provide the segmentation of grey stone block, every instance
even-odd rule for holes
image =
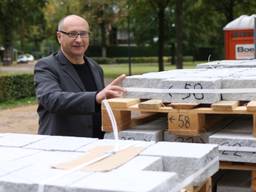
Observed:
[[[98,146],[111,146],[116,147],[120,149],[122,149],[131,146],[145,147],[146,148],[154,144],[155,142],[152,141],[148,142],[143,141],[125,140],[119,140],[106,139],[102,140],[98,140],[79,149],[77,150],[80,151],[87,151],[94,148]]]
[[[177,172],[180,181],[207,165],[211,161],[215,159],[218,155],[217,145],[203,144],[180,143],[174,142],[159,142],[151,146],[141,153],[141,155],[158,156],[162,157],[164,166],[164,171],[171,171]]]
[[[203,133],[199,136],[180,136],[172,134],[168,131],[164,131],[164,141],[175,142],[179,142],[196,143],[208,143],[209,134],[208,132],[204,133]]]
[[[157,142],[163,140],[163,130],[167,129],[168,127],[167,122],[167,118],[160,118],[158,119],[147,123],[141,124],[143,125],[138,125],[132,128],[121,131],[119,131],[119,139],[126,140],[132,140],[151,141]],[[114,135],[113,132],[109,132],[111,133],[105,133],[104,138],[105,139],[114,139]]]
[[[38,141],[46,138],[46,136],[40,135],[21,134],[10,133],[6,134],[5,134],[1,137],[0,138],[0,146],[20,147],[22,147]]]
[[[144,191],[157,192],[161,191],[178,192],[187,185],[199,183],[213,174],[218,167],[215,151],[216,146],[207,144],[196,144],[174,143],[160,142],[156,144],[154,142],[134,141],[121,140],[117,141],[113,140],[97,140],[81,147],[80,149],[75,149],[81,138],[77,138],[77,142],[72,147],[77,152],[69,151],[46,151],[42,149],[36,150],[28,148],[14,147],[6,147],[0,146],[0,191],[9,192],[32,192],[36,191],[41,192],[76,192],[83,191],[94,192],[99,191],[103,192],[114,191],[119,192]],[[131,146],[138,146],[145,147],[145,151],[140,154],[122,166],[111,171],[107,172],[83,172],[76,168],[70,171],[66,171],[57,169],[51,169],[52,165],[78,158],[84,152],[97,146],[105,146],[109,145],[114,146],[118,143],[119,149],[125,148]],[[45,142],[49,138],[55,138],[50,136],[46,136]]]
[[[116,171],[128,171],[139,170],[156,171],[163,171],[163,165],[162,158],[160,157],[142,156],[138,156],[136,157],[120,167],[115,170]]]
[[[221,94],[219,92],[213,93],[166,93],[166,91],[174,89],[205,89],[209,90],[220,89],[227,89],[250,88],[255,88],[255,80],[256,72],[250,68],[214,68],[212,69],[199,69],[175,70],[160,72],[142,74],[142,75],[131,76],[123,81],[123,86],[127,88],[128,91],[125,97],[135,97],[143,99],[161,99],[165,102],[185,102],[208,103],[212,103],[220,100],[222,95],[223,100],[251,100],[256,98],[256,93],[236,93],[234,90],[234,93],[225,93]],[[153,88],[154,89],[164,89],[159,92],[154,92]],[[130,88],[140,88],[134,91]],[[143,90],[143,88],[148,88],[147,90]],[[255,65],[255,63],[251,65]]]
[[[22,159],[23,158],[33,155],[40,152],[41,151],[36,150],[32,150],[19,148],[7,147],[0,147],[0,163],[9,162]]]
[[[223,88],[227,89],[240,89],[251,88],[255,88],[256,82],[256,78],[254,77],[241,77],[241,74],[239,74],[235,77],[226,79],[225,82],[223,79],[222,86]],[[222,94],[223,98],[223,100],[231,100],[229,101],[235,100],[246,101],[255,100],[256,98],[256,93],[228,93],[226,94]]]
[[[96,173],[88,177],[84,180],[80,180],[80,181],[72,185],[76,192],[81,192],[85,190],[89,192],[109,191],[116,192],[156,192],[163,192],[170,191],[176,184],[177,180],[176,173],[161,172],[141,171],[125,172],[121,172],[117,171],[116,172]]]
[[[51,136],[44,139],[33,143],[26,146],[28,148],[35,149],[48,150],[69,151],[74,151],[84,146],[97,140],[98,139],[79,137],[73,137],[55,136]]]
[[[217,61],[214,61],[206,63],[199,64],[195,67],[198,69],[205,68],[209,69],[218,68],[255,68],[256,66],[256,60],[221,60]]]
[[[209,141],[210,143],[219,144],[220,160],[226,161],[243,162],[256,163],[256,139],[252,134],[252,119],[248,118],[239,118],[241,119],[236,119],[222,130],[210,136]]]

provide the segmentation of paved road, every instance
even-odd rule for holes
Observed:
[[[34,68],[35,64],[35,60],[34,62],[30,62],[25,64],[17,64],[9,66],[0,66],[0,72],[13,72],[18,73],[16,72],[25,73],[29,72],[33,73]]]

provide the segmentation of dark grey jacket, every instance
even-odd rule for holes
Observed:
[[[97,108],[95,98],[97,92],[87,92],[85,89],[83,84],[73,66],[65,57],[63,53],[61,51],[38,61],[35,66],[34,75],[34,79],[36,91],[36,95],[38,100],[39,128],[39,134],[70,136],[93,137],[93,125],[92,115],[97,111],[96,117],[101,121],[100,110],[96,110]],[[85,57],[92,71],[98,91],[102,90],[104,86],[103,70],[96,62],[89,58]]]

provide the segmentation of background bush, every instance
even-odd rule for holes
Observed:
[[[33,74],[6,74],[0,76],[0,102],[3,101],[15,99],[19,99],[29,97],[35,96],[35,92],[33,80]]]

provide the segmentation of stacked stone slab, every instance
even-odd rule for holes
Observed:
[[[144,124],[135,126],[136,127],[129,128],[119,132],[119,138],[123,140],[134,140],[149,141],[153,141],[157,142],[159,141],[163,141],[163,134],[164,130],[168,129],[167,120],[166,116],[165,118],[160,118],[156,120],[151,121]],[[104,138],[107,139],[114,139],[114,135],[113,132],[108,132],[110,133],[105,133]]]
[[[252,119],[242,118],[238,118],[240,119],[234,119],[232,123],[231,123],[220,131],[214,134],[209,137],[209,142],[211,143],[218,144],[219,146],[219,150],[220,160],[224,161],[239,162],[256,163],[256,139],[252,134]]]
[[[123,192],[130,191],[139,192],[143,191],[158,192],[163,192],[167,191],[174,192],[178,192],[185,186],[204,181],[218,170],[218,159],[215,159],[217,152],[217,146],[209,144],[200,145],[196,144],[164,143],[159,143],[139,141],[126,141],[102,140],[83,138],[64,137],[29,135],[23,134],[19,135],[5,134],[0,137],[0,190],[7,192],[33,192],[37,191],[52,192],[85,191],[94,192],[103,191]],[[120,148],[131,146],[140,146],[144,148],[143,152],[125,164],[111,171],[105,172],[93,172],[77,170],[69,171],[50,168],[54,164],[78,158],[89,150],[97,146],[113,145],[118,144]],[[12,143],[6,143],[11,138],[17,139]],[[71,141],[76,143],[70,148]],[[24,138],[29,138],[26,143]]]
[[[254,60],[224,60],[214,61],[206,63],[199,64],[195,67],[198,68],[205,68],[209,69],[216,68],[255,68],[256,66],[256,59],[252,59]]]
[[[217,89],[237,89],[256,88],[256,71],[249,68],[219,68],[207,69],[204,68],[200,69],[193,69],[173,70],[161,72],[155,72],[138,75],[130,76],[125,79],[123,83],[123,87],[127,88],[128,91],[125,97],[146,99],[160,99],[164,102],[184,102],[188,103],[192,102],[199,103],[213,103],[222,100],[251,100],[256,98],[256,91],[252,93],[234,93],[227,93],[223,94],[218,92],[214,93],[180,93],[176,92],[172,93],[168,92],[174,89],[191,90],[195,89],[204,91],[204,89],[213,91]]]

